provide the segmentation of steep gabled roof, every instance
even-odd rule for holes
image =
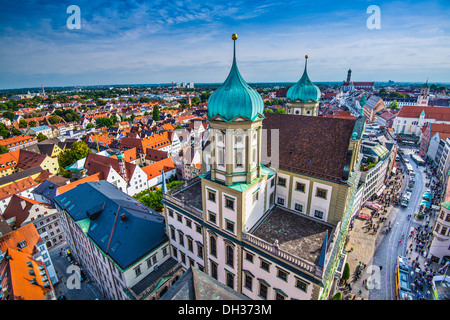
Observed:
[[[341,181],[344,173],[344,169],[348,163],[348,151],[349,145],[355,126],[357,120],[351,119],[346,119],[283,114],[269,113],[263,121],[263,128],[267,130],[267,155],[273,155],[278,151],[279,159],[279,168],[287,170],[302,173],[313,176],[336,181]],[[272,149],[272,136],[279,133],[278,146],[274,144]]]

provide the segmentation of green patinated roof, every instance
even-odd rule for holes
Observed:
[[[298,82],[288,89],[286,96],[287,100],[294,101],[299,100],[304,103],[311,101],[318,102],[320,98],[321,94],[320,89],[315,85],[313,83],[309,78],[307,71],[307,57],[305,63],[305,67],[304,72],[302,76]]]
[[[86,236],[87,233],[90,225],[90,221],[92,221],[88,218],[82,220],[76,221],[76,223],[81,229]]]
[[[261,164],[261,177],[255,179],[249,184],[242,182],[235,183],[231,185],[227,186],[228,188],[243,192],[252,186],[257,182],[263,177],[267,175],[269,180],[274,174],[276,173],[269,168]],[[211,173],[209,170],[207,173],[198,175],[202,178],[206,179],[211,180]]]
[[[264,103],[259,93],[247,84],[240,74],[237,66],[234,46],[233,62],[232,67],[228,76],[224,83],[215,91],[213,92],[208,101],[207,107],[208,111],[208,120],[218,116],[227,122],[231,121],[239,117],[243,117],[247,120],[253,121],[259,118],[263,118]]]
[[[450,202],[445,202],[441,203],[441,206],[448,210],[450,210]]]

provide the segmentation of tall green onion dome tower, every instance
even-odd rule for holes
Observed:
[[[223,84],[211,94],[207,104],[207,116],[210,128],[211,172],[211,180],[230,186],[241,183],[250,184],[257,178],[261,176],[261,156],[262,122],[264,118],[264,103],[259,93],[248,85],[241,76],[236,63],[236,45],[237,35],[233,33],[233,62],[228,76]]]
[[[236,48],[235,44],[237,37],[234,33],[233,38],[234,42],[233,55],[233,61],[231,69],[226,80],[217,90],[213,92],[208,101],[207,106],[208,111],[207,114],[209,120],[214,119],[219,119],[226,122],[240,121],[244,120],[249,121],[255,121],[256,119],[263,118],[264,103],[259,93],[248,85],[242,77],[238,69],[236,61]]]
[[[316,116],[318,115],[318,110],[319,102],[321,94],[320,90],[309,78],[307,71],[307,64],[308,54],[305,57],[305,66],[303,74],[299,81],[288,89],[286,96],[286,105],[288,114]]]

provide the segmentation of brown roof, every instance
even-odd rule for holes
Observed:
[[[17,167],[23,170],[35,167],[40,166],[43,161],[47,158],[47,155],[43,154],[41,154],[26,150],[21,150],[19,155],[19,159],[17,165]]]
[[[434,119],[440,121],[450,121],[450,107],[439,107],[433,106],[435,107],[423,106],[403,106],[397,116],[397,117],[412,118],[419,118],[423,110],[425,113],[425,119]]]
[[[267,155],[270,156],[275,149],[272,152],[271,141],[271,136],[275,134],[277,128],[279,131],[279,167],[282,169],[305,174],[321,178],[338,181],[343,179],[344,168],[348,162],[348,149],[356,120],[352,119],[347,119],[294,115],[271,113],[265,114],[266,118],[263,122],[263,129],[267,129]]]
[[[6,220],[14,217],[16,218],[15,223],[15,227],[20,227],[23,222],[29,217],[29,211],[35,204],[39,204],[46,205],[38,201],[17,195],[13,195],[4,212],[3,216]]]
[[[117,158],[108,157],[100,155],[93,153],[89,153],[86,159],[84,167],[90,176],[91,175],[100,172],[102,173],[105,180],[107,179],[109,172],[111,166],[116,172],[120,174],[120,170],[119,161]],[[129,180],[134,172],[136,165],[130,162],[125,162],[125,167],[128,180]]]

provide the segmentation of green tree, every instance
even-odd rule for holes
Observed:
[[[22,120],[19,121],[19,128],[27,128],[28,124],[28,123],[27,121],[22,119]]]
[[[5,139],[9,137],[10,135],[10,133],[6,127],[3,123],[0,123],[0,136],[1,136]]]
[[[4,145],[0,145],[0,154],[8,153],[9,151],[9,149],[5,146]]]
[[[105,127],[109,127],[113,124],[111,119],[107,117],[102,117],[104,118],[98,118],[95,120],[97,129],[98,128]]]
[[[22,132],[16,128],[14,126],[11,130],[11,135],[13,136],[17,136],[22,135]]]
[[[160,111],[158,106],[154,106],[153,109],[152,116],[153,114],[153,120],[155,121],[159,121],[160,119]]]
[[[337,292],[332,298],[332,300],[342,300],[342,294],[341,292]]]
[[[148,207],[156,211],[162,211],[163,207],[162,200],[163,199],[162,194],[162,189],[159,189],[153,192],[149,192],[146,196],[141,197],[140,202],[141,202]]]
[[[345,282],[346,284],[347,282],[350,277],[350,273],[351,273],[349,264],[347,262],[344,267],[344,269],[343,273],[342,278]]]
[[[38,143],[39,142],[40,142],[48,139],[49,138],[45,135],[41,133],[40,132],[37,136]]]
[[[13,112],[9,110],[5,112],[1,115],[5,118],[10,119],[8,120],[13,121],[14,116],[15,116],[14,112]]]
[[[266,108],[265,110],[264,108],[264,113],[273,113],[273,110],[272,109]]]
[[[88,123],[86,127],[86,129],[90,129],[95,128],[95,125],[92,123]]]
[[[84,141],[78,141],[74,143],[73,143],[70,149],[67,149],[60,153],[58,157],[58,162],[61,169],[64,170],[64,168],[73,164],[77,161],[86,157],[90,151],[89,147],[88,147]]]
[[[390,109],[400,109],[399,102],[398,104],[397,100],[394,100],[394,102],[393,100],[389,106]]]
[[[36,127],[37,126],[37,122],[33,120],[28,123],[30,127]]]
[[[275,112],[275,113],[284,114],[286,113],[286,110],[282,108],[277,108]]]
[[[48,119],[49,123],[53,125],[58,123],[61,122],[61,118],[59,118],[59,117],[55,115],[51,115]]]

